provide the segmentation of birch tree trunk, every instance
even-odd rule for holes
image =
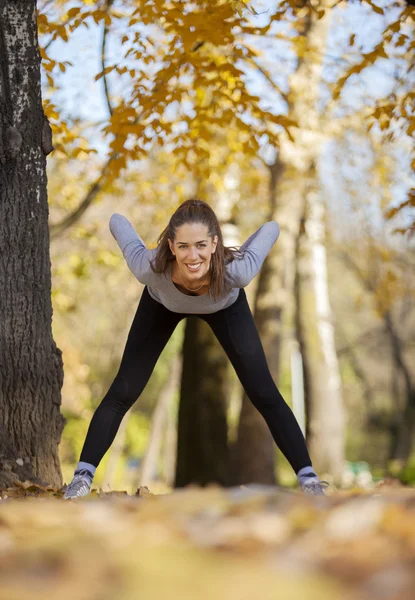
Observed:
[[[300,274],[300,343],[303,356],[307,414],[306,436],[313,464],[318,473],[332,475],[336,481],[340,481],[344,460],[345,416],[339,367],[336,350],[332,310],[330,304],[327,271],[327,260],[325,244],[325,208],[324,201],[317,192],[311,189],[307,195],[307,207],[305,225],[307,239],[301,248],[306,256],[304,268]]]
[[[52,150],[50,131],[42,109],[40,81],[40,58],[38,46],[35,0],[5,1],[0,1],[0,265],[0,422],[3,428],[0,434],[0,485],[9,485],[17,478],[37,478],[60,488],[62,482],[58,451],[64,420],[60,413],[63,367],[61,354],[52,337],[51,272],[50,265],[47,192],[46,187],[46,155]]]

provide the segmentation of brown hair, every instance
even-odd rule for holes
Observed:
[[[157,241],[157,252],[154,260],[150,263],[152,270],[156,273],[165,273],[169,265],[175,258],[171,251],[168,243],[168,239],[174,242],[177,228],[189,223],[198,223],[206,225],[210,237],[218,236],[218,240],[215,252],[212,254],[210,266],[210,284],[209,291],[215,299],[226,294],[230,290],[225,280],[225,265],[233,261],[239,252],[237,248],[229,247],[224,246],[222,232],[217,217],[213,210],[206,202],[195,199],[189,199],[179,206],[171,217],[167,226],[160,235]]]

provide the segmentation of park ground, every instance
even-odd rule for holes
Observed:
[[[255,486],[226,489],[214,486],[204,488],[190,487],[157,496],[143,486],[132,496],[123,492],[95,493],[75,501],[62,501],[62,492],[27,483],[0,493],[0,600],[11,600],[55,598],[61,600],[129,600],[149,598],[157,600],[272,600],[325,600],[413,600],[415,585],[415,489],[391,481],[381,483],[369,490],[334,490],[324,498],[307,496],[296,490]]]

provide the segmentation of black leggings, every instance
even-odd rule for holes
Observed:
[[[276,443],[289,462],[296,473],[305,466],[311,466],[311,461],[302,432],[291,410],[276,387],[269,370],[262,345],[247,301],[245,291],[241,289],[237,299],[231,306],[214,313],[197,315],[208,323],[227,354],[248,397],[264,418]],[[93,415],[81,455],[80,460],[97,466],[113,441],[123,417],[140,395],[148,380],[162,351],[180,320],[190,315],[171,312],[158,302],[152,299],[145,287],[129,333],[119,370],[110,388]]]

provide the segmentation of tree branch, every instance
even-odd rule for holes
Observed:
[[[356,340],[352,343],[346,341],[346,346],[343,347],[343,352],[347,354],[350,364],[356,375],[361,382],[362,383],[364,396],[368,404],[368,405],[373,404],[372,400],[373,400],[372,386],[370,384],[368,378],[366,374],[363,366],[359,360],[357,353],[355,349]],[[338,328],[341,333],[342,337],[346,338],[344,330],[336,323],[336,328]],[[368,332],[373,333],[377,329]],[[337,351],[339,355],[341,351]]]
[[[413,388],[412,384],[410,371],[404,358],[402,343],[399,335],[396,330],[390,310],[385,310],[383,314],[383,319],[384,327],[388,335],[391,344],[393,357],[396,365],[399,367],[404,378],[408,398],[411,394]],[[350,256],[345,253],[340,253],[344,261],[358,277],[361,283],[371,294],[375,294],[376,292],[374,284],[365,277],[356,263]]]
[[[109,166],[116,156],[117,153],[113,153],[108,159],[103,168],[98,178],[90,187],[84,198],[76,210],[66,217],[60,223],[49,225],[50,239],[54,239],[80,219],[90,205],[94,200],[102,188],[104,182],[105,174]],[[101,62],[103,74],[104,91],[109,112],[112,117],[113,114],[113,108],[111,104],[107,79],[105,72],[106,64],[105,58],[106,40],[109,29],[104,18],[104,25],[101,50]],[[109,13],[114,0],[107,0],[105,10]]]
[[[110,101],[108,83],[107,78],[107,74],[105,73],[106,63],[105,55],[106,53],[106,40],[108,32],[108,27],[104,18],[104,24],[102,40],[101,55],[101,64],[103,75],[102,77],[104,86],[104,90],[108,108],[109,112],[112,117],[113,114],[113,108]],[[107,13],[109,13],[114,0],[108,0],[105,9]]]
[[[113,153],[107,160],[103,167],[99,176],[93,184],[92,184],[84,198],[76,210],[66,217],[60,222],[56,224],[52,224],[49,226],[50,238],[53,240],[78,220],[82,216],[101,190],[103,186],[107,169],[111,163],[116,157],[118,153]]]
[[[247,58],[249,59],[245,59],[247,63],[252,64],[264,77],[273,88],[275,90],[278,92],[288,105],[288,97],[275,83],[271,78],[269,74],[254,60],[251,58]]]

